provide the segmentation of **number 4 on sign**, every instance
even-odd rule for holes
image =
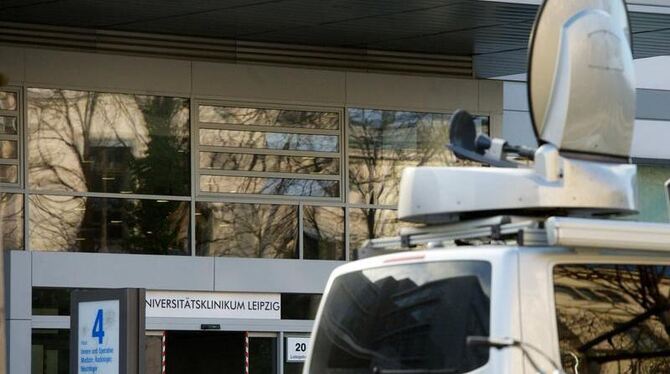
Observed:
[[[103,342],[103,338],[105,334],[104,332],[103,321],[103,310],[98,308],[96,317],[93,326],[92,333],[92,337],[94,338],[98,337],[98,344],[102,344]]]

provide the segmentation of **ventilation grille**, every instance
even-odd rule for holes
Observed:
[[[73,28],[0,22],[0,44],[122,54],[195,60],[296,66],[333,69],[465,77],[472,78],[472,58],[468,56],[450,56],[357,49],[320,47],[191,37]]]

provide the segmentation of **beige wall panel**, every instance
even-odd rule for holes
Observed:
[[[188,96],[190,92],[190,77],[191,63],[186,61],[87,53],[32,49],[26,49],[26,81],[33,85],[39,85],[102,90],[113,90],[128,91],[152,94],[170,94]]]
[[[503,81],[487,80],[479,80],[479,104],[478,110],[483,112],[498,113],[502,113],[503,109]]]
[[[4,74],[9,81],[10,84],[20,84],[24,79],[24,69],[23,65],[24,57],[24,51],[20,48],[0,46],[0,73]]]
[[[193,62],[193,93],[197,96],[214,97],[235,100],[312,104],[344,105],[344,72],[279,67],[199,62]]]
[[[503,137],[503,126],[504,118],[503,114],[492,114],[490,117],[490,136],[495,138],[499,138]]]
[[[423,111],[451,111],[461,108],[476,112],[478,108],[478,87],[477,80],[393,75],[361,73],[347,73],[347,105],[357,107],[418,110]]]

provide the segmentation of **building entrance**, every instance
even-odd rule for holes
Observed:
[[[165,354],[166,372],[172,374],[245,374],[245,334],[241,332],[177,331],[167,331],[165,345]],[[277,352],[277,342],[275,337],[256,336],[252,334],[249,339],[249,372],[256,374],[276,374]]]

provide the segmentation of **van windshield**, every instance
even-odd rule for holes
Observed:
[[[491,264],[483,261],[442,261],[396,265],[374,268],[345,274],[335,279],[329,291],[314,339],[309,374],[336,373],[340,374],[359,373],[464,373],[484,365],[488,360],[488,349],[466,347],[466,337],[472,335],[489,336],[491,272]]]

